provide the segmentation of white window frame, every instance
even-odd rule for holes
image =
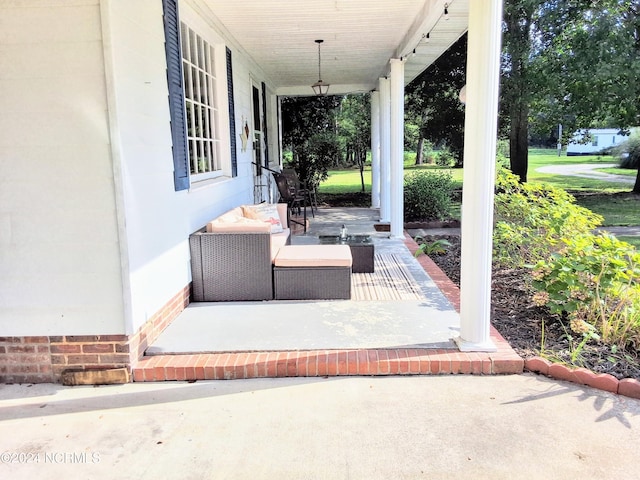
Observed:
[[[185,121],[191,182],[198,182],[218,178],[229,174],[228,135],[228,119],[227,106],[226,55],[224,45],[214,44],[210,42],[187,23],[183,21],[180,26],[182,49],[183,80]],[[196,123],[197,114],[200,113],[200,122]],[[200,161],[196,161],[194,157],[195,152]],[[200,129],[194,129],[197,124]]]

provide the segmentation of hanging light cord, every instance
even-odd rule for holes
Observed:
[[[421,38],[413,49],[408,53],[401,56],[401,60],[405,60],[411,56],[415,56],[416,52],[416,48],[419,46],[422,41],[429,42],[431,38],[430,34],[433,29],[442,19],[449,20],[449,8],[455,0],[450,0],[449,2],[445,3],[442,12],[438,18],[429,32],[423,34]]]
[[[316,40],[316,42],[318,45],[318,74],[319,82],[322,82],[321,69],[321,55],[320,48],[321,50],[321,45],[323,42],[323,40]]]

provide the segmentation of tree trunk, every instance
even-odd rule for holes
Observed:
[[[503,87],[505,94],[503,101],[508,107],[508,112],[510,123],[510,169],[523,182],[527,182],[528,158],[528,117],[531,86],[527,68],[531,51],[531,43],[530,30],[533,14],[539,2],[531,1],[524,1],[520,2],[506,2],[504,14],[506,27],[505,38],[506,52],[510,67],[510,71],[503,83]]]
[[[528,162],[528,106],[524,100],[519,104],[512,107],[510,122],[510,168],[513,173],[518,176],[522,183],[527,182]]]
[[[366,160],[366,149],[363,153],[363,151],[359,151],[358,154],[358,160],[360,173],[361,181],[361,190],[364,194],[365,190],[364,169],[365,164]]]
[[[353,149],[352,151],[351,147],[347,146],[346,155],[346,165],[349,166],[353,164]]]
[[[424,142],[425,141],[424,137],[420,136],[417,147],[417,151],[415,165],[422,165],[424,162],[424,156],[423,152]]]
[[[640,194],[640,165],[638,165],[638,169],[636,179],[635,184],[632,191],[633,192],[637,194]]]

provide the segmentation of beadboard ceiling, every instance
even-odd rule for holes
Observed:
[[[218,27],[231,37],[236,47],[243,49],[266,74],[280,95],[309,95],[313,93],[310,86],[318,80],[318,55],[316,39],[322,39],[322,80],[332,85],[328,93],[366,92],[376,88],[378,78],[389,73],[389,59],[405,57],[405,83],[409,83],[458,39],[467,30],[469,0],[330,0],[195,0],[209,15],[213,15]],[[444,18],[444,4],[448,5],[449,19]],[[428,42],[423,38],[428,32],[430,37]]]

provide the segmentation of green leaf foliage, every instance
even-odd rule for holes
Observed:
[[[449,218],[449,214],[452,202],[452,198],[455,185],[451,173],[444,171],[431,172],[427,171],[417,171],[405,176],[404,185],[404,219],[407,221],[422,221],[443,220]]]
[[[498,175],[495,202],[494,261],[504,267],[528,266],[532,269],[531,284],[535,292],[532,298],[535,305],[547,307],[563,325],[568,339],[571,361],[579,365],[580,353],[588,342],[603,342],[625,348],[637,349],[640,345],[640,253],[631,245],[607,233],[592,233],[602,220],[600,216],[575,204],[574,198],[563,190],[544,184],[521,184],[515,175],[501,168]]]
[[[533,270],[533,285],[538,291],[533,300],[539,305],[546,305],[551,312],[560,315],[566,315],[574,332],[578,332],[583,324],[595,329],[604,342],[626,347],[640,348],[640,255],[634,247],[608,234],[583,234],[563,239],[563,248],[549,258],[538,261]]]
[[[414,255],[416,258],[421,254],[432,255],[441,255],[445,253],[447,248],[451,246],[451,243],[445,239],[437,239],[431,242],[425,241],[422,237],[418,236],[414,239],[420,244]]]
[[[636,131],[623,143],[618,146],[615,150],[615,154],[619,155],[620,161],[620,167],[627,169],[636,169],[640,167],[640,131]]]
[[[495,198],[494,260],[505,266],[520,266],[537,262],[538,260],[548,258],[562,246],[563,239],[589,232],[602,223],[602,217],[576,204],[574,197],[563,190],[544,183],[522,184],[516,176],[505,169],[499,169],[496,185],[497,191]]]
[[[446,159],[459,167],[463,165],[464,133],[464,106],[459,99],[459,91],[465,84],[467,37],[466,33],[407,87],[405,93],[405,124],[407,148],[421,152],[421,140],[426,140],[438,149],[446,147],[450,156]]]

